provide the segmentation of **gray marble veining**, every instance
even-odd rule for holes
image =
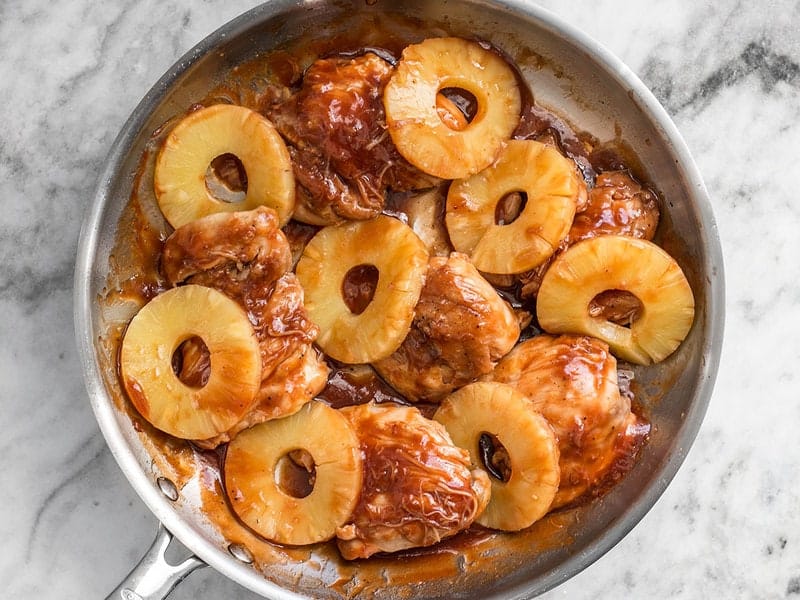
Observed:
[[[800,355],[800,206],[796,191],[800,165],[800,3],[793,0],[751,2],[633,1],[562,2],[542,0],[541,4],[603,43],[642,78],[671,114],[705,176],[722,239],[728,287],[727,322],[721,369],[708,415],[684,466],[659,502],[628,537],[590,568],[546,595],[550,598],[800,598],[800,447],[797,434],[800,400],[795,384]],[[124,479],[97,429],[82,383],[72,327],[72,271],[80,222],[101,165],[120,127],[143,94],[181,54],[218,26],[255,4],[244,0],[72,2],[6,0],[0,4],[0,368],[1,478],[5,505],[0,524],[0,586],[3,598],[102,598],[132,566],[155,535],[155,521]],[[249,593],[207,568],[192,575],[171,598],[255,598]]]

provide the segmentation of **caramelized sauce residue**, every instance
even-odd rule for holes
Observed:
[[[326,387],[317,397],[335,408],[341,408],[352,405],[364,404],[370,401],[381,402],[395,402],[403,404],[408,404],[403,397],[380,378],[371,367],[364,365],[351,366],[345,365],[334,365]]]

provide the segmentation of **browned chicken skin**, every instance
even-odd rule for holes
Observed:
[[[656,197],[651,191],[643,187],[622,170],[598,174],[594,186],[589,193],[588,204],[584,210],[577,213],[567,238],[567,244],[573,244],[580,240],[605,234],[624,235],[649,240],[654,237],[660,214]]]
[[[600,481],[616,457],[618,445],[635,419],[630,409],[630,399],[619,392],[616,360],[610,353],[605,343],[590,337],[539,335],[520,344],[509,353],[485,379],[510,384],[532,400],[535,408],[550,422],[557,436],[560,453],[561,482],[552,507],[563,506],[586,492]]]
[[[383,378],[410,400],[440,400],[451,391],[492,370],[497,361],[511,349],[519,337],[520,327],[515,314],[472,264],[466,255],[454,252],[448,257],[434,257],[430,259],[425,284],[415,310],[415,315],[411,330],[398,350],[373,365]]]
[[[316,60],[306,71],[301,88],[287,101],[272,108],[268,115],[289,143],[298,189],[295,218],[317,225],[333,224],[344,219],[367,219],[377,216],[383,207],[387,187],[399,191],[430,187],[434,180],[416,169],[400,156],[387,133],[382,97],[383,90],[393,71],[392,65],[373,54],[369,53],[356,58],[333,58]]]
[[[291,253],[287,240],[278,226],[277,215],[270,209],[260,208],[252,211],[228,213],[216,213],[187,224],[173,232],[165,243],[162,256],[161,268],[170,286],[186,283],[191,279],[193,283],[211,285],[237,299],[241,299],[249,293],[275,281],[291,268]]]
[[[316,395],[325,385],[329,369],[312,345],[319,329],[308,319],[303,304],[303,290],[294,274],[290,272],[292,257],[288,241],[278,226],[277,215],[270,209],[260,208],[253,211],[215,214],[194,221],[176,230],[166,241],[162,257],[162,269],[170,285],[189,283],[212,287],[241,303],[247,312],[258,339],[262,362],[262,383],[253,409],[232,429],[210,440],[200,441],[200,445],[212,447],[228,440],[241,430],[268,419],[291,414]],[[181,376],[184,380],[201,382],[208,367],[207,355],[194,339],[182,344],[182,365]]]
[[[467,528],[484,509],[490,497],[490,480],[482,470],[471,470],[469,452],[455,446],[442,425],[426,418],[415,408],[391,403],[381,404],[369,403],[342,409],[359,436],[364,460],[364,477],[360,499],[349,521],[337,530],[337,543],[342,554],[347,559],[366,558],[378,552],[394,552],[409,548],[428,546]]]

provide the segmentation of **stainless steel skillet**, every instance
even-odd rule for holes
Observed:
[[[75,275],[75,327],[89,398],[106,441],[129,481],[163,526],[152,549],[112,598],[162,598],[190,571],[205,563],[264,597],[282,599],[310,597],[443,598],[528,598],[554,587],[598,559],[635,526],[666,488],[685,457],[705,415],[718,365],[723,328],[724,288],[721,252],[716,227],[702,180],[677,129],[652,95],[628,68],[593,41],[545,11],[519,1],[492,2],[477,0],[386,2],[278,0],[261,5],[220,28],[181,58],[143,98],[114,142],[81,232]],[[341,565],[327,554],[272,553],[228,539],[203,508],[201,469],[176,474],[136,427],[125,408],[115,371],[114,335],[132,309],[110,293],[120,281],[120,237],[124,237],[125,208],[137,181],[137,167],[154,131],[205,94],[236,64],[299,38],[332,36],[376,23],[397,23],[397,31],[420,38],[445,33],[490,39],[516,61],[539,102],[603,141],[622,138],[639,161],[644,175],[664,200],[663,242],[681,263],[695,292],[698,310],[694,327],[678,353],[656,368],[637,370],[638,388],[645,410],[656,427],[632,472],[600,500],[558,516],[533,532],[484,540],[465,562],[456,551],[435,556],[436,571],[425,554],[380,562],[378,567],[361,564]],[[173,534],[197,556],[176,567],[167,566],[162,554]]]

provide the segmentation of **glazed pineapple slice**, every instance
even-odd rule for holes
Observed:
[[[489,504],[476,522],[487,527],[508,531],[515,531],[528,527],[548,512],[558,489],[560,478],[558,444],[552,428],[543,416],[536,412],[531,401],[509,385],[493,382],[479,382],[465,386],[447,397],[434,415],[434,419],[443,424],[456,445],[469,451],[473,467],[484,469],[490,476],[492,486]]]
[[[521,104],[519,88],[513,70],[499,55],[484,48],[477,43],[458,38],[431,38],[405,48],[396,70],[385,89],[383,98],[389,132],[395,145],[402,156],[425,173],[447,179],[463,178],[475,173],[491,164],[519,122]],[[442,118],[442,111],[451,112],[442,104],[450,104],[438,93],[447,87],[464,90],[475,96],[478,111],[467,125],[460,119]]]
[[[232,508],[242,521],[261,536],[281,544],[302,545],[324,541],[333,537],[336,531],[350,516],[359,497],[363,475],[359,440],[347,420],[338,410],[313,400],[291,416],[265,422],[242,432],[229,444],[224,463],[225,488]],[[299,485],[290,485],[291,477],[284,477],[284,471],[294,471],[305,470],[310,489],[300,489]]]
[[[324,228],[308,243],[297,265],[296,273],[305,291],[305,305],[310,317],[320,328],[317,343],[324,352],[336,360],[347,363],[367,363],[386,357],[398,348],[410,329],[414,314],[414,307],[419,299],[428,262],[428,254],[424,244],[410,228],[397,219],[383,215],[369,221],[356,221]],[[348,290],[370,287],[370,281],[358,281],[358,271],[377,274],[371,298],[361,306],[354,306]]]
[[[533,140],[514,140],[509,142],[494,164],[472,177],[453,182],[449,189],[446,208],[446,225],[455,249],[468,254],[477,268],[483,272],[497,274],[513,274],[527,271],[541,264],[549,258],[569,231],[574,217],[578,199],[585,191],[585,186],[573,163],[551,147]],[[527,199],[520,214],[509,224],[498,224],[495,217],[498,203],[511,192],[525,192]]]
[[[651,242],[626,236],[599,236],[575,244],[557,257],[544,276],[537,300],[537,317],[542,328],[549,333],[577,333],[590,335],[608,343],[613,353],[627,361],[644,365],[659,362],[674,352],[689,332],[694,318],[694,299],[689,283],[677,262],[660,247]],[[609,289],[632,293],[642,305],[641,313],[628,328],[603,318],[590,316],[589,307],[595,297]]]
[[[213,213],[249,210],[263,205],[275,210],[282,225],[289,221],[295,204],[295,185],[293,171],[288,151],[282,139],[269,120],[255,111],[239,106],[219,104],[194,111],[180,121],[167,136],[157,158],[154,171],[154,191],[162,213],[173,227],[177,228],[200,217]],[[217,199],[206,184],[206,174],[213,160],[230,153],[240,160],[246,174],[246,194],[242,201],[233,202]]]
[[[186,285],[163,292],[148,303],[133,317],[125,333],[121,348],[120,361],[122,381],[130,399],[141,415],[157,428],[179,438],[202,440],[218,435],[236,424],[253,405],[261,380],[261,361],[257,339],[244,309],[234,301],[214,289],[197,285]],[[210,374],[204,386],[188,385],[181,381],[172,366],[173,355],[183,342],[194,337],[202,339],[210,355]]]

